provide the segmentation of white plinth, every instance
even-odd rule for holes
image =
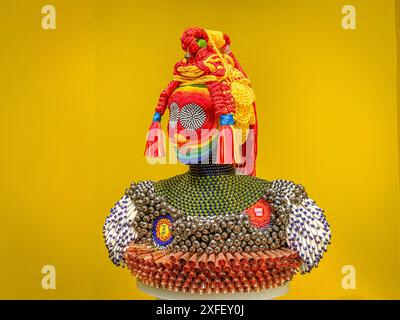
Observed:
[[[178,292],[157,288],[144,284],[137,280],[137,288],[141,291],[145,293],[153,296],[159,299],[168,300],[270,300],[281,296],[286,294],[289,290],[289,283],[279,287],[269,289],[265,289],[258,292],[236,293],[222,293],[202,294]]]

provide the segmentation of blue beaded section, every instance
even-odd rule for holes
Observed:
[[[156,112],[153,117],[153,122],[157,121],[155,122],[160,122],[161,120],[161,114],[158,112]]]
[[[223,114],[221,115],[220,116],[220,124],[221,126],[226,125],[232,125],[236,122],[234,122],[233,114]]]

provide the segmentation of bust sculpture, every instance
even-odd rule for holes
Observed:
[[[178,160],[188,165],[188,172],[160,181],[143,181],[131,184],[122,197],[111,210],[103,227],[104,237],[111,261],[118,266],[127,266],[140,284],[165,292],[186,293],[196,297],[200,294],[239,294],[265,291],[286,285],[297,272],[306,273],[317,267],[330,242],[331,234],[323,211],[307,195],[303,186],[284,180],[269,181],[255,177],[257,149],[257,120],[255,98],[249,79],[230,49],[230,39],[225,33],[198,28],[188,28],[182,33],[181,44],[186,54],[175,66],[173,80],[161,94],[147,138],[145,156],[154,158],[165,156],[165,141],[160,122],[165,110],[169,110],[168,134],[169,142],[174,148]]]

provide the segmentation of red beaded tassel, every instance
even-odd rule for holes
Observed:
[[[148,131],[147,136],[145,150],[145,157],[157,158],[165,156],[165,143],[164,134],[161,127],[160,120],[161,122],[161,117],[160,113],[156,112],[153,118],[153,121]]]
[[[258,145],[257,147],[258,135],[258,125],[257,120],[254,124],[249,126],[250,131],[249,131],[245,142],[240,146],[238,146],[239,150],[241,156],[244,157],[245,161],[241,161],[237,162],[236,170],[241,174],[255,176],[256,174],[256,163],[257,153]],[[255,119],[257,119],[256,112],[256,106],[254,101],[253,103],[254,111],[255,115]]]
[[[179,86],[180,82],[176,81],[171,81],[168,85],[166,89],[161,92],[159,99],[153,119],[153,121],[148,131],[147,136],[144,156],[154,158],[161,158],[165,156],[165,137],[160,124],[161,118],[167,108],[167,103],[170,96],[175,89]]]
[[[218,164],[235,164],[235,155],[234,136],[233,125],[221,125],[219,129],[218,139],[217,146],[217,160],[216,158]]]
[[[234,126],[234,120],[233,116],[235,109],[234,100],[230,92],[229,84],[224,82],[208,82],[207,86],[214,104],[216,113],[220,118],[219,134],[217,144],[217,154],[216,163],[221,164],[234,164],[236,163],[235,159],[237,155],[237,147],[235,143],[235,138],[233,124]]]

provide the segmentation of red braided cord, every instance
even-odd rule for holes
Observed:
[[[168,85],[166,89],[164,89],[160,95],[158,103],[156,108],[155,111],[161,113],[159,114],[163,115],[167,108],[167,106],[169,98],[175,89],[179,86],[180,82],[178,81],[171,81]]]
[[[207,82],[206,84],[209,91],[215,107],[215,112],[217,116],[224,114],[234,113],[235,111],[234,99],[233,98],[230,91],[229,85],[223,82]]]

